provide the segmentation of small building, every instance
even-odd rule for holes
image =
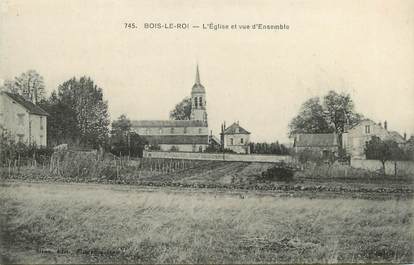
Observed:
[[[222,145],[225,149],[229,149],[237,153],[250,154],[250,135],[251,133],[246,130],[239,125],[239,122],[236,122],[227,128],[226,128],[224,123],[224,125],[222,125],[222,130],[221,137]]]
[[[307,150],[309,150],[323,157],[328,157],[332,155],[337,156],[339,151],[339,145],[338,136],[334,133],[329,133],[325,134],[295,134],[293,146],[296,153],[301,152]]]
[[[0,131],[5,131],[13,137],[14,137],[15,141],[27,144],[35,144],[39,146],[47,146],[47,121],[48,113],[38,106],[19,95],[7,92],[0,92]]]
[[[351,157],[356,158],[365,159],[365,148],[367,143],[375,136],[383,140],[391,140],[397,142],[398,146],[403,146],[405,143],[405,139],[398,132],[394,131],[388,131],[388,125],[386,120],[383,126],[380,122],[378,124],[373,121],[369,119],[364,119],[357,124],[352,127],[346,128],[345,132],[342,135],[342,145],[348,155],[349,154]]]

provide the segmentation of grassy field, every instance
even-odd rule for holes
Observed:
[[[413,212],[411,200],[388,200],[384,201],[353,199],[320,199],[282,198],[245,193],[241,194],[232,193],[196,192],[168,189],[154,189],[125,186],[74,184],[38,184],[15,183],[3,185],[0,190],[1,210],[1,243],[2,263],[26,263],[30,262],[53,263],[117,262],[174,263],[319,263],[381,262],[408,263],[413,261]]]

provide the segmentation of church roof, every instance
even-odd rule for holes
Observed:
[[[338,146],[338,139],[336,134],[332,133],[328,134],[297,134],[295,137],[294,147],[321,147],[334,146]]]
[[[150,144],[170,144],[174,145],[183,144],[208,144],[208,135],[151,135],[147,136],[141,136]]]
[[[198,63],[196,69],[196,74],[195,83],[192,88],[192,93],[205,93],[205,89],[203,85],[201,84],[199,70]]]
[[[33,103],[27,100],[23,97],[21,95],[15,94],[8,92],[2,92],[14,101],[25,108],[31,114],[39,115],[44,116],[49,116],[49,114],[41,108]]]
[[[132,128],[133,127],[142,127],[146,128],[151,127],[207,127],[207,125],[204,121],[194,120],[134,120],[136,121],[131,121]]]
[[[226,134],[250,134],[250,132],[249,132],[243,128],[238,124],[237,123],[233,123],[233,124],[226,129],[225,129],[223,133]]]

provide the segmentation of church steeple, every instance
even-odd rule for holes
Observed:
[[[195,83],[192,88],[191,95],[192,104],[191,115],[191,120],[197,120],[204,121],[207,125],[207,121],[206,102],[205,89],[200,80],[199,65],[198,67],[198,63],[196,67]]]
[[[196,73],[195,84],[202,84],[200,82],[199,67],[197,63],[196,69]]]

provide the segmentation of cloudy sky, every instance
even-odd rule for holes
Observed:
[[[355,102],[356,110],[375,121],[388,121],[389,128],[410,135],[414,132],[414,1],[358,1],[234,1],[121,1],[45,0],[35,1],[3,0],[0,4],[0,79],[9,79],[29,69],[35,69],[43,76],[49,93],[64,81],[74,76],[90,75],[104,90],[105,97],[109,102],[111,117],[115,118],[124,112],[132,119],[167,119],[169,111],[183,98],[189,95],[194,81],[196,62],[200,67],[201,81],[206,88],[209,123],[213,133],[218,133],[222,121],[231,122],[239,120],[241,125],[251,132],[253,141],[287,141],[288,123],[298,111],[302,102],[310,97],[322,96],[331,89],[350,93]],[[144,23],[187,23],[191,26],[211,23],[222,24],[288,24],[290,30],[206,30],[190,28],[186,30],[144,29]],[[125,23],[136,23],[137,29],[125,29]]]

